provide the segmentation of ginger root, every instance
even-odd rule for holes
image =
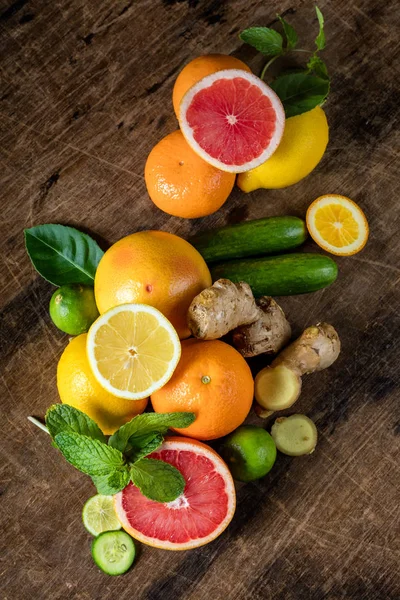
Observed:
[[[299,456],[311,454],[315,449],[318,439],[318,433],[314,422],[306,416],[302,414],[295,414],[288,417],[281,417],[276,420],[271,430],[271,434],[275,442],[277,449],[284,454],[291,456]]]
[[[205,340],[213,340],[221,337],[241,325],[253,323],[259,316],[259,310],[254,299],[250,286],[246,283],[242,282],[236,284],[226,279],[219,279],[210,287],[205,289],[194,298],[188,310],[188,325],[193,335],[197,338]]]
[[[255,381],[255,394],[256,400],[261,407],[257,412],[259,416],[263,416],[264,411],[273,411],[286,409],[293,405],[300,395],[302,383],[301,376],[328,368],[337,359],[340,352],[340,341],[336,330],[330,325],[326,323],[320,323],[306,329],[300,337],[282,351],[274,360],[269,367],[265,368],[257,374]]]
[[[240,326],[233,331],[232,340],[236,349],[246,358],[256,356],[260,354],[276,354],[289,342],[291,335],[291,328],[281,307],[271,297],[265,296],[256,301],[259,308],[259,315],[257,320],[250,324]]]
[[[210,287],[204,290],[193,299],[188,311],[188,325],[193,335],[197,338],[205,340],[218,339],[233,330],[233,344],[244,357],[249,357],[264,353],[275,354],[290,340],[291,328],[282,310],[276,302],[270,297],[262,297],[256,303],[249,285],[243,282],[234,283],[226,279],[219,279]]]

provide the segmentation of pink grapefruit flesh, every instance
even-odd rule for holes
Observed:
[[[237,173],[247,171],[260,165],[270,157],[279,145],[284,130],[285,116],[283,107],[276,93],[260,79],[251,73],[236,68],[217,72],[205,77],[188,90],[180,103],[180,126],[183,134],[190,145],[205,161],[222,170]]]
[[[151,458],[164,460],[179,469],[186,481],[186,485],[183,494],[173,502],[161,503],[153,501],[142,495],[138,488],[131,483],[115,496],[114,502],[117,515],[123,528],[133,537],[144,543],[160,548],[172,550],[183,550],[195,548],[211,541],[221,534],[233,517],[236,501],[234,484],[228,468],[219,455],[206,445],[196,440],[182,437],[169,437],[158,450],[150,455]]]

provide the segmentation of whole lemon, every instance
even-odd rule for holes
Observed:
[[[187,312],[193,298],[205,288],[209,287],[212,281],[208,267],[199,252],[185,240],[175,235],[160,231],[142,231],[130,235],[122,239],[109,248],[100,261],[95,276],[95,297],[100,314],[115,306],[127,303],[139,303],[151,305],[161,311],[173,325],[181,339],[189,337],[190,333],[187,323]]]
[[[84,412],[97,423],[104,434],[111,435],[122,425],[144,411],[147,405],[147,399],[135,401],[122,399],[114,396],[101,387],[92,373],[86,354],[86,346],[87,334],[81,334],[71,340],[60,358],[57,369],[57,386],[62,403],[68,404]]]
[[[328,143],[329,133],[328,123],[324,111],[318,106],[312,110],[297,116],[291,117],[286,120],[285,128],[281,142],[274,154],[263,164],[247,172],[239,174],[237,184],[242,191],[249,192],[259,188],[274,189],[287,187],[298,182],[307,176],[318,164],[322,158]]]

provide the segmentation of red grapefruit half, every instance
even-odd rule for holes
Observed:
[[[186,481],[184,493],[175,501],[168,503],[155,502],[142,495],[138,488],[131,483],[114,497],[115,510],[123,528],[134,538],[146,544],[159,548],[171,550],[183,550],[192,549],[210,542],[222,533],[232,519],[235,510],[236,498],[234,485],[229,469],[217,453],[208,446],[196,440],[182,437],[169,437],[158,450],[150,455],[151,458],[162,459],[179,469]]]
[[[180,126],[183,134],[190,145],[205,161],[222,170],[235,173],[244,172],[254,168],[265,162],[277,148],[282,137],[285,121],[284,109],[276,93],[259,78],[243,70],[231,69],[216,72],[203,78],[188,90],[180,103]]]

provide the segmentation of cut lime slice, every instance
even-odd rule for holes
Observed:
[[[88,532],[97,537],[102,532],[121,529],[121,525],[115,513],[113,501],[113,496],[99,494],[90,498],[84,505],[82,515],[83,523]]]

